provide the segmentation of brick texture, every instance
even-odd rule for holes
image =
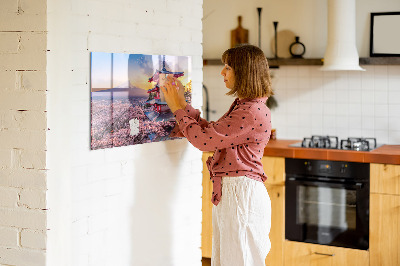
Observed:
[[[46,249],[46,235],[45,231],[23,229],[21,232],[21,246],[25,248],[42,249],[42,250]]]
[[[47,128],[46,109],[46,63],[47,42],[46,23],[47,1],[3,0],[0,4],[0,81],[0,150],[0,265],[45,265],[45,241],[47,225],[46,200],[46,132]]]
[[[1,263],[7,266],[10,265],[22,265],[37,266],[41,266],[46,265],[45,252],[44,252],[40,250],[34,250],[15,248],[10,248],[0,247],[0,253]]]
[[[18,189],[14,188],[6,187],[0,187],[0,207],[4,207],[11,208],[17,207],[17,205],[19,198]]]
[[[25,228],[34,229],[38,229],[42,230],[46,229],[46,212],[38,210],[29,210],[25,208],[0,208],[0,217],[3,219],[0,219],[0,226],[9,227]]]
[[[19,237],[19,233],[18,229],[14,228],[8,228],[0,227],[0,247],[17,247],[19,243],[18,242]]]

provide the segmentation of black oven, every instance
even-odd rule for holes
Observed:
[[[285,162],[286,175],[285,232],[286,239],[296,241],[343,247],[367,250],[369,245],[369,164],[365,163],[298,159],[291,159],[287,158]]]

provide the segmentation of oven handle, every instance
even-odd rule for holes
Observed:
[[[327,185],[331,184],[335,185],[339,185],[347,187],[356,189],[360,189],[363,187],[363,183],[361,182],[352,183],[342,182],[323,181],[319,180],[314,181],[304,180],[303,178],[289,177],[288,176],[287,181],[292,181],[306,185],[314,185],[323,184]]]

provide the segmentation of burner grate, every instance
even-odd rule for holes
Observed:
[[[363,151],[369,151],[377,148],[376,138],[350,137],[346,139],[342,139],[339,144],[339,140],[337,136],[321,135],[315,135],[303,138],[302,142],[292,145],[293,146],[308,148],[314,148],[337,149],[348,150]]]
[[[375,149],[377,146],[376,138],[347,138],[349,139],[345,139],[341,140],[341,149],[348,150],[364,151],[368,151],[372,149]]]
[[[338,137],[334,136],[322,136],[314,135],[310,138],[304,138],[302,142],[302,147],[313,148],[323,148],[338,149]]]

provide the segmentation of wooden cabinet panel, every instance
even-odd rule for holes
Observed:
[[[285,210],[284,205],[285,193],[284,195],[285,190],[284,186],[277,186],[265,184],[271,201],[272,212],[271,213],[271,230],[269,235],[271,243],[271,249],[266,259],[266,266],[276,266],[283,265],[284,236],[285,231],[284,224],[285,226],[284,219],[285,215],[284,210]]]
[[[379,193],[396,195],[400,195],[400,165],[380,164],[370,164],[370,189],[371,193]]]
[[[207,167],[206,162],[209,156],[212,156],[213,153],[209,152],[204,152],[202,157],[203,165],[203,179],[202,184],[203,188],[202,199],[202,241],[201,239],[202,245],[202,257],[211,258],[212,252],[212,207],[213,205],[211,201],[212,191],[212,184],[210,181],[210,175]]]
[[[400,265],[400,196],[394,195],[371,194],[370,199],[370,254],[371,266],[391,266]]]
[[[285,183],[285,158],[281,157],[276,157],[264,156],[262,159],[263,168],[268,178],[267,179],[265,183],[267,184],[280,185],[284,185]]]
[[[369,265],[369,255],[368,251],[344,248],[329,246],[311,244],[291,241],[285,241],[284,245],[285,247],[284,265],[287,266],[365,266]]]

